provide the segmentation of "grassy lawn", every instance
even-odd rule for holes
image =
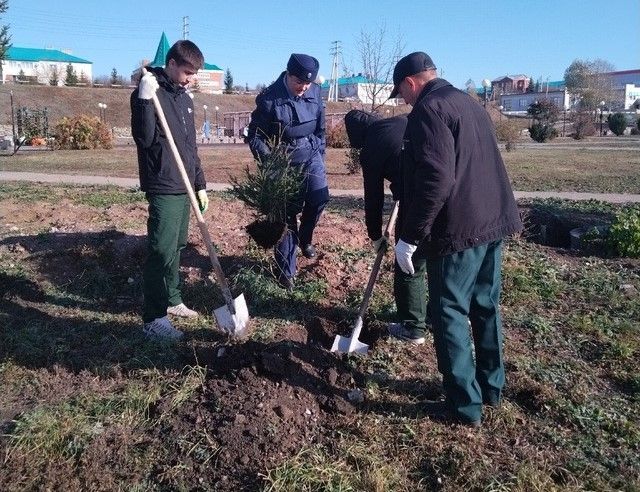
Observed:
[[[555,148],[553,144],[535,148],[522,148],[512,152],[504,152],[503,156],[515,189],[519,191],[568,191],[622,193],[640,193],[640,151],[595,148],[593,143],[573,149]],[[133,145],[109,150],[87,151],[22,152],[15,156],[0,158],[0,170],[13,171],[27,171],[125,177],[137,178],[137,157]],[[254,164],[247,145],[231,146],[204,146],[199,149],[206,177],[209,182],[228,182],[230,176],[241,177],[246,167]],[[348,175],[346,168],[346,149],[327,149],[327,170],[330,188],[339,189],[362,189],[362,175]]]
[[[212,194],[209,219],[225,268],[232,269],[232,283],[247,295],[255,330],[249,341],[231,344],[214,334],[209,313],[194,321],[179,321],[187,340],[173,346],[144,339],[139,328],[140,268],[144,250],[137,238],[144,231],[145,203],[141,193],[108,187],[64,187],[17,183],[4,185],[0,193],[0,405],[0,490],[331,490],[340,491],[432,490],[455,491],[640,490],[640,261],[626,258],[601,258],[530,243],[519,237],[508,241],[504,252],[503,311],[507,384],[503,407],[486,411],[482,429],[475,431],[443,424],[425,414],[420,403],[439,397],[440,381],[432,346],[411,347],[386,339],[379,340],[367,356],[308,360],[327,374],[344,363],[365,400],[352,415],[322,411],[302,423],[262,421],[257,405],[240,419],[236,406],[249,396],[247,385],[256,372],[263,380],[258,397],[265,399],[293,383],[282,375],[262,375],[255,364],[230,368],[221,375],[217,356],[206,360],[201,354],[296,344],[281,334],[306,330],[314,318],[348,327],[356,314],[369,262],[360,200],[335,201],[321,221],[321,259],[304,269],[294,294],[276,288],[269,271],[270,254],[241,239],[241,226],[248,221],[239,204],[224,194]],[[225,469],[225,452],[242,444],[223,440],[225,431],[246,419],[255,420],[268,439],[260,442],[274,449],[291,434],[296,438],[296,451],[275,451],[268,462],[235,462]],[[193,232],[184,266],[186,301],[205,314],[222,302],[207,278],[205,253]],[[386,260],[367,318],[371,327],[392,320],[392,270]],[[515,160],[546,156],[545,166],[555,166],[561,159],[553,153],[522,151]],[[609,214],[614,205],[580,204],[581,212]],[[302,386],[291,386],[290,401],[306,397]],[[249,477],[254,485],[244,489],[233,481]],[[557,215],[566,204],[556,201],[547,204]],[[128,154],[119,149],[95,156]],[[316,379],[313,398],[322,399]],[[332,275],[342,275],[334,289]]]

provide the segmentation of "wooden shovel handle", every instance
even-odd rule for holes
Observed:
[[[152,98],[155,110],[163,130],[167,136],[167,139],[173,155],[175,163],[180,173],[184,185],[190,200],[191,206],[195,214],[200,232],[207,248],[216,279],[222,292],[225,302],[232,315],[236,314],[231,292],[227,281],[214,248],[207,226],[201,213],[197,199],[190,182],[182,160],[173,137],[160,102],[155,92]],[[143,76],[148,72],[145,67],[141,67]]]
[[[362,302],[359,313],[359,317],[363,318],[368,306],[381,264],[385,254],[385,248],[381,248],[378,252],[364,293]],[[384,237],[388,240],[390,236],[390,233],[394,226],[397,218],[399,206],[399,202],[396,201],[392,210],[391,214],[384,232]],[[354,335],[357,339],[359,333]]]

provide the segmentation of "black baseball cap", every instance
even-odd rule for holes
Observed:
[[[430,69],[437,69],[430,56],[423,52],[413,52],[400,59],[396,64],[394,69],[393,76],[394,87],[389,98],[394,98],[398,96],[400,84],[405,78]]]

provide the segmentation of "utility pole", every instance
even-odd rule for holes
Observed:
[[[186,40],[188,39],[189,35],[189,18],[188,16],[184,16],[183,19],[183,39]]]
[[[339,57],[341,54],[340,41],[333,41],[333,46],[331,50],[331,54],[333,55],[333,59],[331,73],[329,90],[327,100],[330,101],[338,101],[338,71]]]

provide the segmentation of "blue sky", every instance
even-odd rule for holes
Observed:
[[[406,53],[419,50],[429,53],[445,78],[460,88],[470,78],[479,86],[483,78],[491,79],[507,74],[523,73],[538,79],[561,80],[565,69],[575,59],[605,59],[621,70],[640,69],[640,0],[510,0],[477,1],[457,0],[415,0],[411,2],[380,0],[328,0],[312,2],[267,0],[217,1],[191,0],[187,2],[112,0],[9,0],[9,9],[0,20],[1,24],[10,24],[13,45],[23,47],[69,49],[74,55],[93,62],[94,77],[109,74],[114,66],[121,75],[129,75],[142,59],[151,59],[163,30],[171,43],[181,38],[183,17],[189,16],[189,38],[201,47],[207,62],[231,70],[236,85],[270,83],[283,70],[291,52],[303,52],[315,56],[321,63],[320,73],[328,78],[330,74],[332,41],[340,40],[345,64],[355,72],[361,71],[357,42],[361,30],[376,31],[385,24],[389,43],[402,35]]]

